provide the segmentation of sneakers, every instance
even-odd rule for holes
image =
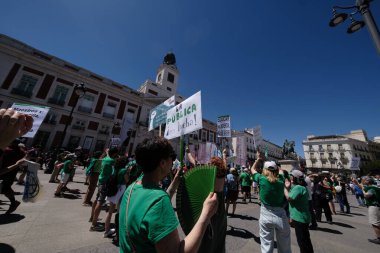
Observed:
[[[113,234],[117,231],[113,228],[111,229],[110,230],[105,232],[103,236],[105,237],[103,238],[112,238]]]
[[[104,227],[99,225],[98,223],[97,225],[93,226],[90,227],[89,231],[103,232],[105,229]]]
[[[20,202],[16,200],[15,202],[11,203],[11,204],[9,208],[6,212],[5,214],[10,214],[14,212],[20,204]]]
[[[379,244],[380,246],[380,238],[376,238],[378,239],[368,239],[368,241],[372,243]]]

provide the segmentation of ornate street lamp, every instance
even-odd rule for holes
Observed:
[[[346,7],[336,6],[333,7],[333,16],[329,23],[329,27],[334,27],[345,21],[350,16],[351,23],[347,30],[347,33],[351,34],[359,30],[366,25],[367,25],[369,31],[371,35],[377,51],[380,55],[380,34],[374,19],[370,10],[370,3],[374,0],[356,0],[355,5]],[[365,21],[358,21],[353,19],[353,15],[358,14],[356,13],[360,13]],[[345,10],[356,10],[350,14],[344,13],[337,13],[336,9]]]

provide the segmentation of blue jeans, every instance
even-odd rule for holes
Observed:
[[[350,213],[350,207],[348,202],[347,197],[346,195],[338,194],[336,194],[336,197],[338,201],[340,207],[340,211],[343,212],[344,212],[344,205],[346,208],[346,212],[349,213]]]
[[[276,234],[278,253],[291,253],[291,249],[290,230],[289,222],[285,210],[281,207],[276,207],[266,206],[262,204],[261,208],[259,224],[260,222],[261,253],[272,253],[274,249],[274,234]]]

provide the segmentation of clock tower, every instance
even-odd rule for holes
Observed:
[[[176,59],[174,53],[170,52],[169,51],[164,58],[163,62],[159,67],[157,71],[156,81],[157,85],[169,93],[174,95],[176,92],[178,82],[179,72],[176,65]]]

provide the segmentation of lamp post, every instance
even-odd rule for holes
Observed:
[[[55,161],[57,160],[57,157],[62,146],[66,135],[67,129],[72,119],[72,115],[75,108],[79,99],[79,98],[83,97],[86,91],[86,86],[85,88],[84,83],[80,83],[79,85],[75,83],[73,93],[75,93],[76,94],[74,98],[74,104],[70,112],[68,120],[65,122],[65,126],[61,137],[56,148],[55,152],[53,152],[53,156],[48,165],[48,169],[44,172],[48,174],[52,172],[54,168]]]
[[[85,89],[84,83],[80,83],[82,84],[76,84],[74,85],[74,89],[73,91],[76,95],[74,99],[74,105],[73,105],[69,115],[69,119],[65,122],[65,126],[60,140],[57,148],[58,152],[62,146],[65,138],[68,126],[71,124],[72,119],[72,115],[75,108],[79,99],[79,98],[83,97],[86,91],[86,87]]]
[[[355,5],[346,7],[336,6],[333,7],[333,18],[330,20],[329,25],[330,27],[334,27],[345,21],[349,16],[351,23],[346,32],[350,34],[360,30],[363,26],[367,25],[368,29],[370,33],[376,49],[380,55],[380,34],[378,28],[370,10],[370,3],[374,0],[356,0]],[[362,14],[364,21],[358,21],[353,18],[353,14],[354,15],[358,13]],[[337,13],[336,9],[345,10],[356,10],[350,14],[344,13]]]

